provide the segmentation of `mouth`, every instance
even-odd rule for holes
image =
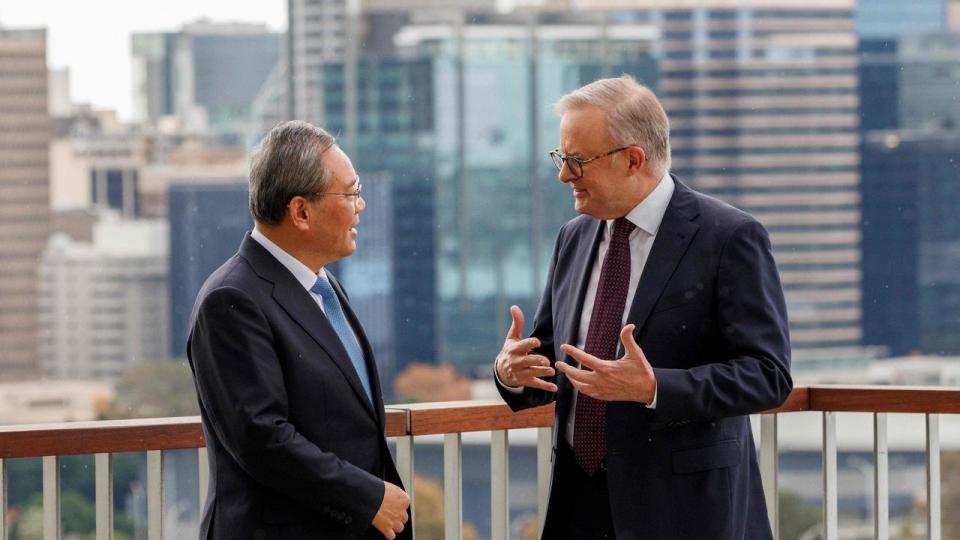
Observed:
[[[573,188],[573,196],[576,198],[582,198],[586,197],[587,193],[587,190],[583,189],[575,188]]]

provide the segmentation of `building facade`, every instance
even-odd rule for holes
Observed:
[[[248,208],[248,186],[243,178],[236,178],[233,183],[224,184],[196,183],[174,184],[169,187],[167,213],[170,225],[169,266],[169,301],[170,307],[169,331],[164,334],[172,358],[185,358],[190,315],[198,292],[208,276],[229,258],[236,253],[246,232],[252,229],[253,223]]]
[[[167,360],[168,355],[167,254],[168,226],[162,221],[127,221],[105,218],[94,226],[92,243],[77,242],[59,233],[50,237],[39,271],[42,332],[40,342],[43,374],[49,378],[65,379],[116,380],[127,365],[135,362]]]
[[[16,30],[0,28],[0,379],[10,380],[34,377],[38,372],[38,334],[37,267],[50,229],[49,188],[49,151],[52,129],[47,107],[48,79],[45,30]]]

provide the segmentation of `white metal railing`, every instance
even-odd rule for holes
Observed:
[[[182,418],[28,426],[0,427],[0,511],[5,517],[8,504],[8,464],[5,457],[42,457],[43,539],[61,539],[60,494],[60,456],[72,454],[93,454],[95,458],[96,540],[113,539],[113,452],[147,451],[147,539],[162,540],[164,533],[163,481],[167,450],[195,448],[198,454],[199,504],[205,503],[209,472],[198,418]],[[928,539],[941,539],[940,413],[960,413],[960,390],[816,387],[797,389],[785,405],[760,416],[760,465],[767,507],[777,538],[779,518],[778,495],[778,435],[780,415],[798,411],[821,410],[822,439],[823,539],[838,539],[837,419],[839,412],[872,412],[874,468],[873,499],[873,530],[876,539],[889,539],[889,503],[888,412],[911,412],[925,415],[927,525]],[[552,438],[552,406],[513,414],[502,404],[490,402],[454,402],[390,407],[387,434],[396,446],[396,462],[404,484],[412,489],[415,473],[414,453],[417,435],[443,435],[444,534],[447,539],[461,539],[463,532],[463,433],[475,431],[490,432],[491,539],[498,540],[510,538],[509,499],[509,430],[537,427],[537,506],[542,525],[549,485]],[[0,520],[0,540],[6,540],[9,533],[5,518]],[[411,515],[417,504],[411,489]]]

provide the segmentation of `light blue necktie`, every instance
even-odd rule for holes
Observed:
[[[348,354],[370,402],[373,403],[369,377],[362,350],[346,318],[338,298],[332,286],[326,277],[319,277],[310,290],[322,298],[325,315],[335,330]]]

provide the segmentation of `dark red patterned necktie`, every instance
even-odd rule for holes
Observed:
[[[630,256],[629,235],[636,226],[624,218],[620,218],[615,221],[612,235],[602,266],[584,349],[587,353],[604,360],[614,360],[616,355],[630,278]],[[606,402],[578,393],[575,415],[573,449],[577,461],[589,476],[595,473],[606,453],[605,427],[606,415]]]

